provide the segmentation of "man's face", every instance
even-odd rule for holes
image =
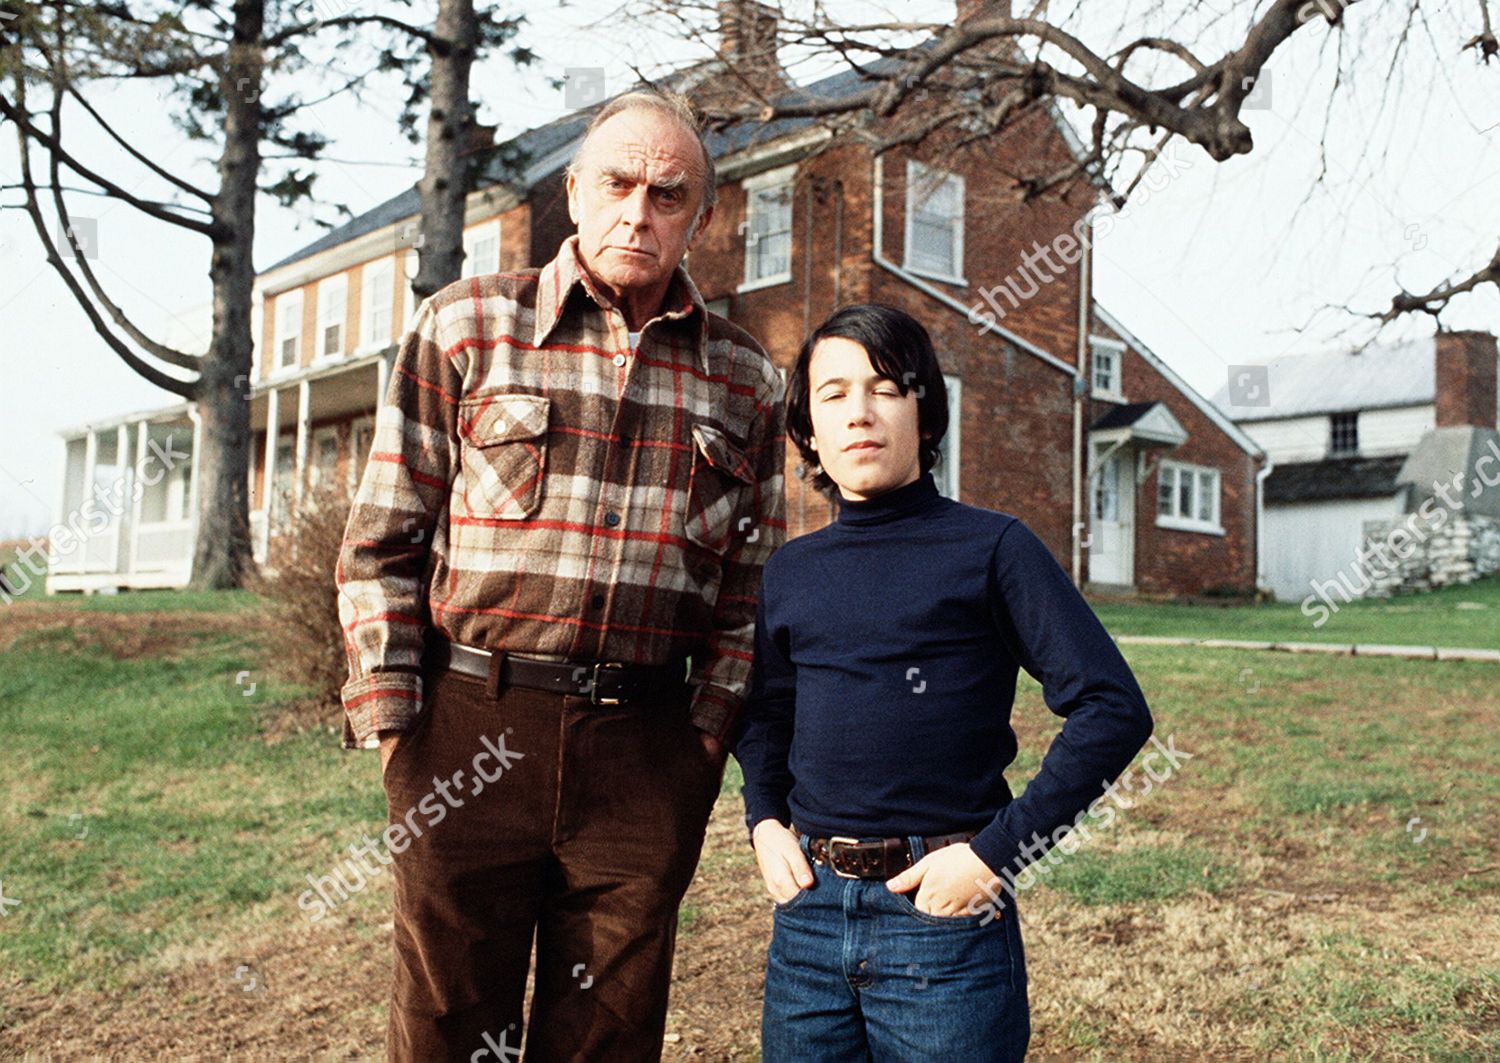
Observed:
[[[920,425],[916,389],[910,389],[904,397],[896,383],[877,374],[863,345],[847,338],[831,337],[818,341],[809,361],[810,410],[813,433],[812,443],[822,468],[848,500],[871,498],[916,480],[920,474]]]
[[[671,274],[711,218],[711,209],[695,220],[703,190],[704,169],[701,149],[695,136],[668,117],[648,108],[619,113],[600,126],[588,141],[576,173],[568,176],[569,213],[578,228],[580,256],[587,271],[617,299],[633,294],[649,294],[659,287],[663,295]]]

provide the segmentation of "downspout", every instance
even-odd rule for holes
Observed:
[[[1075,586],[1081,589],[1082,533],[1085,526],[1083,483],[1080,478],[1084,447],[1083,406],[1086,390],[1084,370],[1091,313],[1091,269],[1093,245],[1092,219],[1086,215],[1086,253],[1081,257],[1076,372],[1073,390],[1072,478],[1071,575]]]
[[[1262,470],[1256,474],[1255,515],[1255,570],[1254,579],[1256,590],[1261,589],[1265,577],[1264,564],[1264,483],[1275,467],[1274,460],[1268,451],[1264,452],[1265,464]]]

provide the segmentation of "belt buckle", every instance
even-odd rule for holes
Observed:
[[[599,686],[599,669],[604,668],[623,670],[624,664],[620,662],[595,662],[591,676],[589,693],[590,703],[596,706],[605,706],[623,704],[624,698],[600,698],[598,694]]]
[[[859,875],[840,870],[836,863],[835,846],[841,843],[848,845],[856,845],[860,844],[857,838],[839,836],[830,838],[828,842],[828,864],[837,876],[849,879],[858,879]]]

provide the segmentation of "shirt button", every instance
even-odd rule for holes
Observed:
[[[617,512],[611,511],[606,513],[604,519],[606,524],[612,527],[618,525],[620,522],[620,516]]]
[[[626,434],[622,434],[619,438],[619,443],[621,447],[627,448],[631,446],[632,440],[630,436]]]
[[[596,594],[592,596],[590,603],[593,609],[597,609],[602,608],[605,600],[603,595]]]
[[[613,358],[613,363],[618,367],[623,367],[626,362],[626,356],[622,353],[617,353]]]

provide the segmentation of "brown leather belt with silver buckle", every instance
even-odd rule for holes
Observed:
[[[904,837],[863,840],[846,837],[809,838],[809,852],[815,862],[827,864],[839,877],[884,880],[893,877],[914,864],[909,844]],[[927,852],[973,839],[976,832],[970,831],[931,837],[923,839]]]
[[[552,662],[520,657],[500,651],[493,652],[452,642],[429,635],[424,654],[424,664],[432,668],[449,670],[485,680],[488,696],[496,698],[503,687],[514,686],[588,698],[594,706],[624,706],[636,701],[663,697],[682,693],[687,684],[687,658],[661,666],[652,666],[599,661],[583,662]]]

